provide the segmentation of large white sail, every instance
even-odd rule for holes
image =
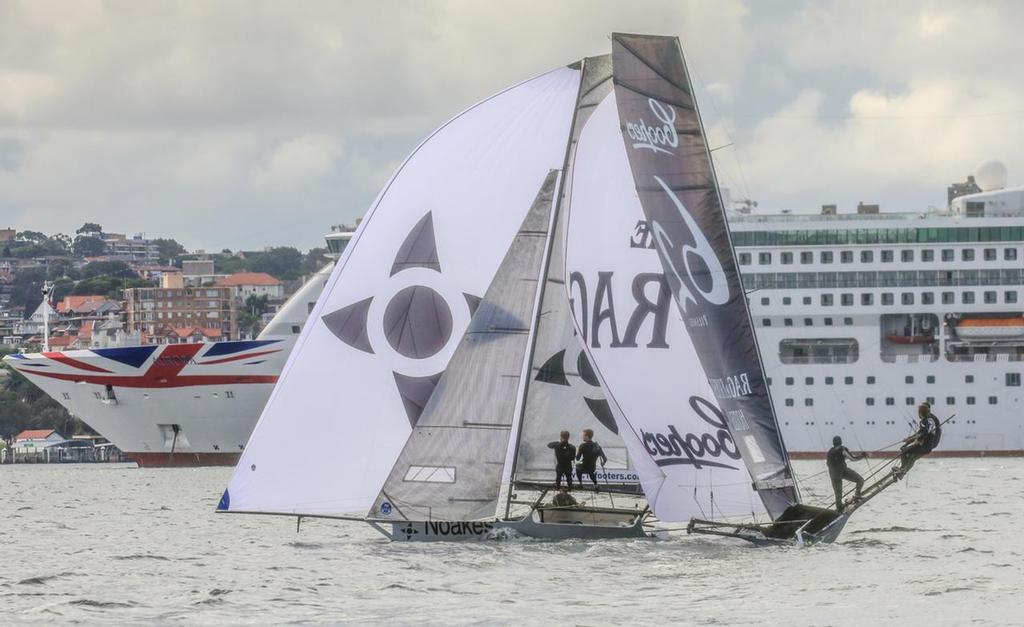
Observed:
[[[486,291],[549,171],[561,168],[579,84],[579,70],[560,68],[497,94],[457,116],[434,133],[405,161],[367,214],[316,305],[245,450],[218,508],[225,511],[336,515],[368,511],[446,367],[482,295]]]
[[[651,507],[662,521],[683,521],[695,516],[714,517],[756,513],[763,510],[753,491],[738,450],[720,412],[694,348],[676,310],[656,252],[652,247],[621,137],[614,93],[606,95],[582,131],[575,154],[569,208],[566,281],[578,330],[608,392],[611,404]]]
[[[523,367],[529,343],[541,269],[547,247],[552,206],[559,172],[553,170],[545,181],[495,277],[474,314],[464,336],[405,445],[368,516],[372,518],[463,521],[494,517],[504,464],[521,388]]]

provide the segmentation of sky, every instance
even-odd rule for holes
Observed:
[[[0,0],[0,228],[71,233],[85,221],[99,222],[109,231],[177,239],[190,249],[254,249],[271,245],[318,246],[329,227],[360,217],[403,159],[425,136],[459,111],[509,85],[585,56],[609,52],[611,31],[678,35],[698,93],[721,184],[735,197],[756,200],[762,212],[817,212],[824,202],[852,212],[858,201],[879,202],[884,210],[918,210],[945,205],[947,184],[965,179],[984,159],[1000,159],[1008,166],[1010,185],[1024,184],[1024,37],[1024,3],[1012,1],[834,1],[730,0],[609,2],[598,0],[477,1],[198,1]]]

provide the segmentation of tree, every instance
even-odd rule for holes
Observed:
[[[37,244],[43,244],[48,238],[48,236],[41,232],[33,231],[28,230],[16,233],[16,241],[25,242],[29,242]]]
[[[35,428],[55,428],[64,435],[69,436],[82,431],[85,425],[74,418],[59,404],[15,370],[0,361],[0,368],[6,369],[8,376],[0,381],[0,438],[12,437],[24,429]],[[0,356],[9,351],[0,351]]]
[[[45,277],[45,270],[40,268],[19,269],[12,282],[9,304],[13,308],[20,307],[24,309],[26,316],[32,314],[42,300],[41,290]]]
[[[330,261],[326,256],[327,252],[326,248],[320,247],[310,249],[304,257],[301,269],[301,274],[306,275],[314,273]]]
[[[75,231],[76,235],[87,234],[102,234],[103,231],[102,226],[97,223],[90,222],[86,222],[80,228]]]
[[[175,258],[187,252],[185,248],[180,243],[173,239],[167,238],[158,238],[151,241],[158,246],[159,259],[161,264],[169,264]]]
[[[107,276],[115,278],[134,279],[139,278],[138,274],[125,262],[117,261],[97,261],[86,264],[82,269],[81,273],[84,278],[89,278],[101,276]]]
[[[256,257],[251,266],[251,270],[257,272],[264,272],[281,280],[293,280],[300,277],[303,260],[302,252],[293,247],[273,247]]]
[[[61,258],[50,260],[47,266],[47,279],[53,281],[65,277],[72,279],[78,279],[80,275],[78,269],[74,267],[74,263],[71,259]]]
[[[104,242],[99,238],[91,236],[79,235],[75,239],[73,245],[73,251],[76,256],[83,257],[98,256],[103,254],[105,250]]]

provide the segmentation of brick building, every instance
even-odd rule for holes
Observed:
[[[161,331],[177,329],[217,329],[220,333],[220,339],[228,340],[237,338],[237,309],[231,288],[221,287],[145,287],[125,289],[125,309],[128,332],[140,332],[153,338],[170,337]]]

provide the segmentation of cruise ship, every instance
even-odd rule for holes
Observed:
[[[739,211],[730,216],[730,227],[774,403],[786,445],[795,457],[821,457],[838,434],[852,450],[890,451],[915,428],[918,404],[927,400],[938,417],[948,420],[937,455],[1024,455],[1024,407],[1021,383],[1024,360],[1024,187],[1006,188],[1005,168],[993,161],[980,169],[977,178],[981,190],[952,199],[947,209],[913,213],[881,213],[876,206],[861,205],[857,213],[841,214],[826,205],[820,214],[756,215]]]
[[[235,465],[311,310],[330,276],[334,264],[329,264],[313,275],[282,307],[255,340],[134,346],[9,355],[4,360],[125,453],[127,457],[142,467]],[[330,255],[337,258],[352,237],[352,231],[336,230],[325,237]]]

